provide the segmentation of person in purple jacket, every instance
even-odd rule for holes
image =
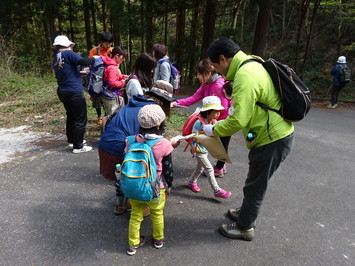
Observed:
[[[207,58],[201,61],[196,65],[195,69],[197,73],[198,78],[201,83],[201,85],[197,91],[191,96],[187,98],[177,100],[172,103],[172,108],[177,107],[186,106],[190,106],[200,101],[204,98],[208,96],[217,96],[221,100],[221,104],[225,109],[220,111],[220,115],[217,121],[224,120],[228,115],[228,109],[232,104],[232,100],[227,97],[224,87],[227,83],[225,79],[220,75],[216,71],[213,66],[210,60]],[[226,164],[222,161],[218,161],[214,167],[214,173],[215,177],[223,177],[226,172]],[[223,137],[220,138],[227,152],[231,136]]]

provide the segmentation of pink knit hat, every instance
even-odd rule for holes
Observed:
[[[150,104],[141,108],[138,113],[138,120],[142,128],[150,128],[155,127],[159,125],[164,121],[166,117],[164,112],[160,106],[156,104]]]

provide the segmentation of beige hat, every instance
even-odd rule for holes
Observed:
[[[141,108],[138,113],[138,120],[142,128],[150,128],[155,127],[159,125],[164,121],[166,117],[164,112],[160,106],[156,104],[150,104]]]
[[[203,97],[202,103],[203,105],[201,109],[200,107],[200,112],[203,112],[209,110],[224,110],[224,108],[221,104],[221,100],[216,96],[208,96],[204,98]]]
[[[152,92],[157,95],[162,97],[171,102],[174,100],[173,97],[173,87],[169,82],[162,80],[158,80],[154,82],[153,86],[150,90],[150,92]]]
[[[56,37],[54,41],[53,46],[59,45],[65,47],[72,47],[76,44],[72,42],[68,39],[69,38],[63,35],[60,35]]]

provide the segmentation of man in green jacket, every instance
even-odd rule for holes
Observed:
[[[249,170],[243,190],[244,198],[240,208],[228,210],[227,214],[234,222],[230,224],[222,224],[219,228],[220,233],[229,238],[251,241],[254,236],[254,225],[267,189],[268,181],[292,149],[294,141],[294,127],[292,122],[285,120],[275,112],[264,110],[255,103],[261,102],[275,109],[281,109],[281,99],[277,92],[269,75],[260,63],[252,62],[242,65],[245,60],[252,58],[241,51],[238,45],[231,40],[223,37],[215,42],[207,49],[207,53],[217,71],[232,82],[232,94],[233,104],[229,110],[229,116],[224,120],[214,125],[204,125],[205,134],[212,136],[230,136],[242,129],[247,146],[250,150],[249,155]]]

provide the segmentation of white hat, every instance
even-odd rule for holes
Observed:
[[[160,106],[156,104],[148,104],[150,105],[146,105],[139,110],[138,115],[138,120],[142,128],[150,128],[155,127],[159,125],[164,121],[166,117],[164,112]]]
[[[208,96],[204,98],[203,97],[202,104],[203,104],[201,109],[200,107],[200,112],[203,112],[209,110],[224,110],[224,108],[221,104],[221,100],[216,96]]]
[[[339,56],[337,63],[346,63],[346,57],[344,56]]]
[[[60,35],[56,37],[53,43],[53,46],[59,45],[65,47],[72,47],[76,44],[72,42],[68,39],[69,38],[63,35]]]

